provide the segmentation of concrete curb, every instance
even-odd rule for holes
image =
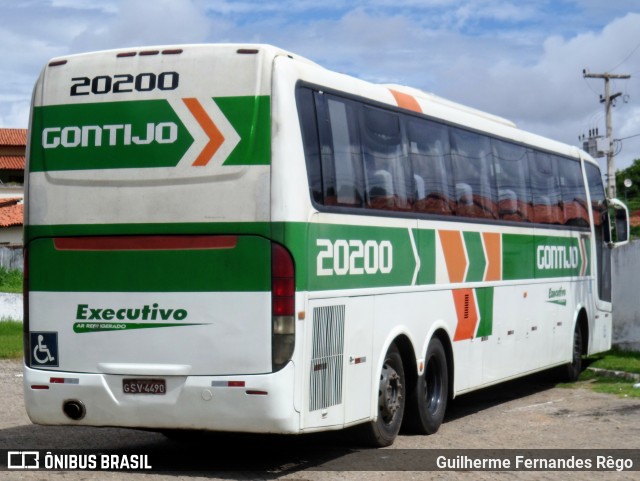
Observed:
[[[599,368],[591,367],[586,368],[591,371],[600,376],[607,377],[623,379],[628,381],[635,382],[640,382],[640,374],[621,371],[603,369]]]

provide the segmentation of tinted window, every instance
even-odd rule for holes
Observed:
[[[312,90],[303,88],[297,90],[297,99],[300,122],[306,162],[310,193],[313,200],[318,203],[324,204],[324,197],[322,187],[322,180],[320,154],[320,148],[318,136],[317,121],[317,116],[314,101],[314,94]]]
[[[451,128],[450,133],[452,163],[457,207],[456,211],[457,215],[468,217],[498,219],[497,196],[493,171],[493,162],[489,137],[484,136],[457,128]]]
[[[588,227],[589,223],[587,200],[581,168],[579,162],[565,158],[559,158],[558,160],[562,200],[562,205],[564,217],[564,223],[568,225]]]
[[[501,219],[516,221],[530,221],[531,207],[531,194],[529,186],[529,172],[526,149],[519,145],[493,139],[492,144],[494,149],[497,189],[498,187],[498,203],[499,215]]]
[[[320,134],[324,196],[325,205],[337,205],[355,207],[363,206],[364,192],[364,185],[362,173],[362,160],[358,130],[358,107],[356,103],[332,96],[317,94],[321,99],[315,103],[318,107],[320,120]]]
[[[408,117],[406,125],[408,140],[408,151],[412,166],[415,186],[415,196],[414,209],[418,212],[446,215],[453,215],[455,207],[450,169],[450,157],[449,130],[447,126],[426,120]]]
[[[561,205],[561,194],[556,165],[556,159],[553,155],[541,152],[528,151],[527,155],[529,160],[530,181],[533,205],[533,213],[532,218],[534,222],[552,224],[564,224],[564,218]]]
[[[413,199],[413,185],[408,160],[403,147],[400,125],[400,119],[399,114],[372,107],[364,106],[362,112],[361,132],[367,197],[366,206],[375,209],[400,210],[410,210]]]
[[[594,164],[585,163],[585,168],[593,212],[595,226],[601,226],[606,220],[607,213],[606,196],[600,170]],[[608,241],[610,239],[604,239]]]
[[[453,215],[472,218],[589,227],[587,199],[580,162],[435,121],[300,87],[297,98],[311,196],[315,202],[329,206],[355,207],[376,210],[411,211],[424,214]],[[595,224],[600,227],[606,220],[606,207],[603,187],[598,168],[588,163],[585,167],[592,197]],[[605,228],[600,230],[603,235],[609,231]]]

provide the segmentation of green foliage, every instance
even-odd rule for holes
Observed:
[[[0,320],[0,359],[8,359],[6,358],[16,359],[21,358],[23,354],[23,322],[7,320]]]
[[[630,211],[640,210],[640,159],[636,159],[631,166],[623,170],[616,171],[616,185],[617,197],[622,200],[626,200],[628,206]],[[629,178],[632,182],[631,187],[627,188],[624,185],[624,180]]]
[[[19,270],[9,270],[1,266],[0,267],[0,292],[19,293],[23,293],[23,273]]]

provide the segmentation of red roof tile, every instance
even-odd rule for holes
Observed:
[[[25,170],[25,156],[15,156],[11,155],[7,156],[0,155],[0,170]]]
[[[24,204],[15,204],[7,206],[0,206],[0,227],[8,227],[19,226],[23,225],[24,213]]]
[[[0,145],[13,146],[26,146],[27,134],[27,129],[22,129],[0,128]]]

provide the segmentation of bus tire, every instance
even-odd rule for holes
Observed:
[[[579,320],[576,324],[574,332],[572,348],[572,361],[560,367],[558,374],[559,374],[560,381],[567,382],[573,382],[577,381],[582,371],[582,356],[583,348],[582,331]]]
[[[386,353],[379,379],[378,399],[377,406],[378,410],[376,420],[362,426],[362,439],[368,445],[376,447],[383,447],[391,445],[397,436],[401,427],[405,408],[405,402],[406,380],[401,356],[396,345],[392,344]]]
[[[405,424],[408,431],[419,434],[433,434],[437,432],[444,418],[448,400],[449,383],[447,357],[441,340],[434,336],[429,343],[425,359],[425,368],[423,374],[417,378],[415,389],[407,401],[407,417]]]

